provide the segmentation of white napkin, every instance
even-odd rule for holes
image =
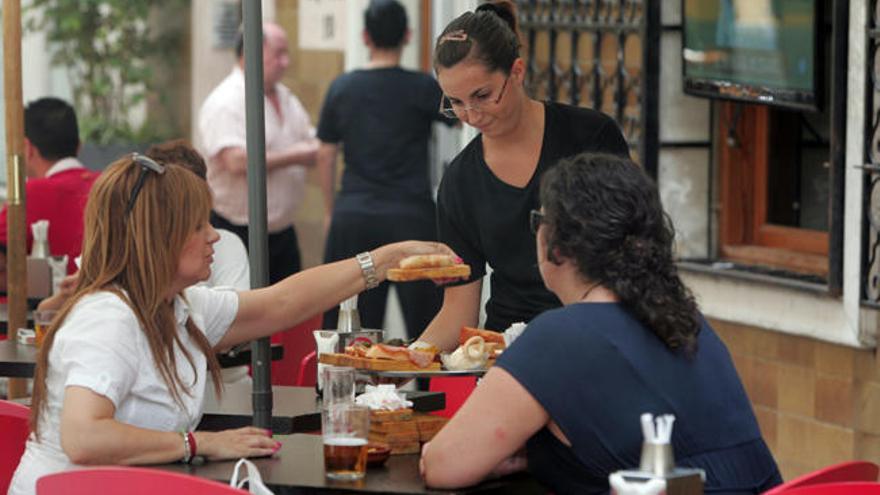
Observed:
[[[380,384],[375,386],[367,384],[364,393],[356,397],[355,403],[360,406],[364,406],[368,407],[372,410],[397,410],[412,407],[413,403],[407,400],[398,393],[394,384]]]
[[[505,347],[510,347],[514,340],[520,336],[526,328],[528,326],[522,322],[513,323],[513,324],[503,332],[503,336],[505,343]]]

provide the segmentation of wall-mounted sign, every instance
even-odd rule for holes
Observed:
[[[298,27],[299,48],[317,50],[344,50],[346,29],[346,0],[299,0]]]

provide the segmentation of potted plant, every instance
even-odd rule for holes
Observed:
[[[108,151],[110,157],[83,159],[88,165],[102,167],[123,152],[143,147],[137,143],[152,143],[181,133],[173,111],[176,106],[173,81],[182,50],[182,43],[188,16],[179,14],[188,11],[188,3],[183,0],[105,0],[99,1],[33,0],[27,11],[25,29],[44,31],[52,53],[52,63],[66,68],[69,74],[75,108],[77,109],[85,155],[94,149]]]

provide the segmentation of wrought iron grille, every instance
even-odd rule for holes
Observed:
[[[658,153],[659,46],[660,28],[660,0],[517,0],[521,32],[526,40],[528,53],[527,88],[534,97],[594,108],[615,118],[642,165],[652,176],[656,177]]]
[[[868,84],[865,101],[866,111],[870,120],[866,123],[865,156],[867,163],[862,167],[865,173],[864,187],[863,242],[864,249],[863,264],[863,303],[874,306],[880,306],[880,105],[880,52],[880,0],[870,0],[868,31]]]

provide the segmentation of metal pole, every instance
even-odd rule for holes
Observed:
[[[4,0],[2,15],[3,37],[5,118],[6,133],[8,194],[7,207],[7,289],[8,321],[7,334],[12,341],[16,341],[18,328],[27,327],[26,313],[27,309],[26,242],[25,188],[24,183],[26,173],[23,158],[23,112],[21,66],[21,9],[19,0]],[[26,396],[26,381],[22,379],[10,379],[8,393],[9,399]]]
[[[268,270],[266,182],[263,60],[262,55],[263,39],[261,2],[256,0],[244,0],[243,5],[243,25],[245,73],[246,126],[248,167],[248,206],[249,210],[248,229],[251,288],[266,287],[268,280]],[[268,337],[252,342],[252,367],[253,381],[252,402],[254,426],[269,429],[271,425],[272,395],[270,380],[270,345]]]

